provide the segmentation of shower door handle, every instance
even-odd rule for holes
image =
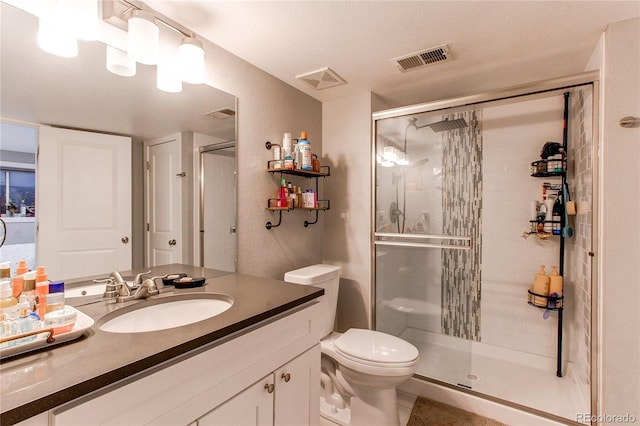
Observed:
[[[471,249],[471,237],[465,236],[436,235],[422,234],[381,233],[380,233],[374,233],[374,244],[384,246],[393,246],[417,248],[441,248],[467,250]]]

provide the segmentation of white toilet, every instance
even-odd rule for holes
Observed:
[[[284,281],[304,285],[313,285],[325,289],[325,295],[320,298],[322,314],[321,323],[323,337],[321,341],[322,364],[321,379],[321,416],[341,425],[391,426],[400,425],[396,397],[396,386],[411,378],[416,370],[419,352],[413,345],[397,337],[377,331],[360,329],[350,329],[343,334],[333,333],[341,268],[333,265],[319,264],[287,272],[284,277]]]

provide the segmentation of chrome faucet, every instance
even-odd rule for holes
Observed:
[[[151,273],[151,271],[143,273],[137,274],[131,286],[126,282],[118,271],[113,271],[108,278],[99,280],[93,280],[97,283],[106,283],[106,290],[104,294],[104,299],[111,299],[115,298],[117,302],[123,302],[136,299],[142,299],[150,296],[159,294],[159,289],[155,283],[156,279],[165,278],[167,275],[158,276],[149,278],[145,276]]]

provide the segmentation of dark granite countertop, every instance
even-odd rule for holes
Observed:
[[[175,358],[193,350],[226,337],[314,299],[323,294],[323,290],[315,287],[297,285],[275,280],[185,265],[176,264],[152,268],[152,275],[183,272],[193,277],[207,277],[206,286],[188,289],[163,288],[160,295],[144,300],[110,304],[96,298],[94,303],[85,304],[75,303],[77,309],[94,319],[95,323],[83,336],[75,340],[2,360],[0,364],[0,419],[2,425],[13,424]],[[101,318],[115,310],[135,304],[152,304],[154,299],[180,294],[203,293],[223,293],[234,299],[233,306],[226,311],[209,319],[181,327],[177,333],[176,328],[142,333],[108,333],[100,330]],[[66,283],[68,288],[88,283],[86,279]],[[144,271],[123,271],[125,277]]]

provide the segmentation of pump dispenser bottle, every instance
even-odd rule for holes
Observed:
[[[549,293],[550,277],[546,275],[544,265],[540,265],[540,269],[534,278],[533,291],[536,295],[544,296],[546,297],[542,297],[534,296],[534,304],[538,306],[547,306],[547,297]]]
[[[549,291],[549,295],[556,297],[562,296],[563,286],[563,277],[559,275],[557,266],[552,266],[552,271],[549,277],[550,278]]]

